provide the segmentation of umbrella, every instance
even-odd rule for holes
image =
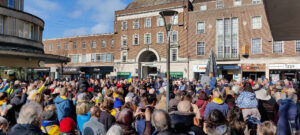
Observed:
[[[217,69],[217,65],[215,59],[214,53],[212,49],[210,51],[208,62],[206,69],[205,75],[207,76],[210,74],[208,73],[213,73],[214,77],[217,77],[218,76]]]

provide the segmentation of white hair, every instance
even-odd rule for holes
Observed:
[[[117,125],[112,125],[114,126],[111,126],[109,130],[108,130],[106,135],[123,135],[123,131],[121,127]]]
[[[43,110],[41,105],[37,103],[31,102],[29,103],[27,103],[22,107],[18,117],[17,122],[19,124],[30,124],[38,126],[41,126],[39,125],[41,118],[42,110]]]
[[[0,125],[4,125],[2,124],[7,125],[8,125],[8,121],[3,117],[0,117]]]

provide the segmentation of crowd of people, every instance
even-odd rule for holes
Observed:
[[[300,104],[297,91],[298,87],[297,83],[286,80],[278,81],[274,84],[266,78],[255,80],[250,79],[238,81],[233,80],[229,82],[225,79],[217,79],[210,73],[210,84],[204,84],[196,80],[190,81],[183,79],[172,80],[168,100],[166,90],[167,82],[165,78],[148,79],[132,79],[132,82],[125,79],[86,79],[83,74],[76,80],[54,80],[48,77],[43,80],[33,80],[28,82],[17,80],[10,80],[0,79],[0,135],[40,135],[44,134],[55,135],[207,135],[291,135],[298,134],[300,129]],[[169,101],[168,107],[166,102]]]

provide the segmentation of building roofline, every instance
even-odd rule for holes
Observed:
[[[16,10],[18,9],[11,8],[4,6],[0,5],[1,8],[5,8],[11,10],[22,13],[32,16],[42,21],[45,26],[45,23],[43,19],[35,15],[21,10]]]
[[[101,36],[113,35],[115,33],[102,33],[100,34],[91,34],[85,35],[73,36],[67,37],[57,38],[43,39],[43,41],[55,40],[64,39],[76,38],[85,37]]]

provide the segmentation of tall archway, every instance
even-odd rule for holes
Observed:
[[[139,53],[137,57],[139,69],[138,68],[139,72],[138,70],[139,76],[141,78],[152,77],[157,75],[158,74],[158,70],[154,63],[155,63],[159,60],[158,59],[157,53],[154,52],[150,50],[146,50],[144,51]]]

